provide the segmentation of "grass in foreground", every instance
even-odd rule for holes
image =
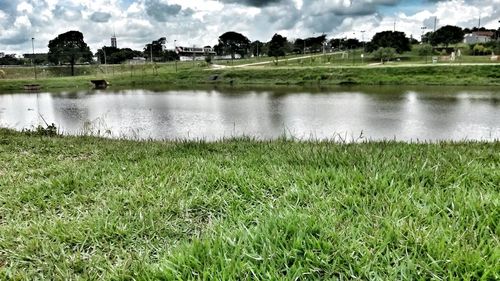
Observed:
[[[138,142],[79,137],[51,138],[25,135],[0,128],[0,279],[38,279],[171,280],[221,280],[372,279],[393,280],[412,279],[435,280],[447,279],[492,280],[500,278],[499,218],[500,214],[500,143],[461,143],[411,144],[388,142],[356,144],[337,144],[325,142],[259,141],[244,139],[208,143],[200,142]]]

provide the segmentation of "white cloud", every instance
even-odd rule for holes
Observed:
[[[298,38],[326,33],[330,38],[344,36],[369,39],[377,32],[392,29],[396,20],[396,29],[419,38],[422,31],[420,26],[427,25],[430,30],[433,24],[433,16],[438,18],[438,27],[447,24],[471,27],[477,24],[480,15],[483,25],[489,28],[498,28],[498,19],[500,15],[500,0],[475,0],[429,1],[417,11],[406,8],[400,4],[401,0],[353,0],[351,5],[351,0],[246,0],[242,1],[228,0],[35,0],[0,0],[0,52],[16,52],[20,54],[29,52],[31,47],[28,43],[34,35],[36,52],[46,52],[48,41],[61,33],[74,29],[82,31],[87,42],[93,51],[110,43],[110,36],[116,31],[119,47],[128,47],[141,50],[146,43],[165,36],[171,48],[175,39],[179,44],[192,45],[212,45],[217,43],[218,36],[227,31],[232,30],[242,33],[252,40],[268,41],[274,33],[278,32],[289,38]]]

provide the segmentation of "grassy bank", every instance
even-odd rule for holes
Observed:
[[[214,143],[192,142],[137,142],[78,137],[51,138],[25,135],[2,129],[0,133],[0,279],[64,279],[137,280],[160,279],[166,280],[317,279],[381,279],[386,280],[419,279],[493,280],[499,278],[500,156],[500,143],[457,143],[423,144],[386,143],[340,144],[317,142],[230,140]]]
[[[212,84],[231,85],[319,85],[325,86],[350,84],[369,85],[462,85],[491,86],[500,85],[500,64],[464,65],[403,65],[395,64],[375,66],[336,66],[328,65],[300,66],[295,63],[287,65],[281,63],[277,66],[263,66],[209,70],[202,65],[187,63],[179,64],[176,73],[174,64],[132,66],[134,67],[120,66],[108,67],[104,69],[95,70],[93,66],[86,66],[87,71],[81,70],[80,72],[89,74],[71,77],[40,76],[38,80],[33,79],[29,69],[15,69],[18,73],[7,77],[13,76],[18,78],[0,80],[0,91],[18,91],[22,89],[24,84],[38,83],[46,90],[59,89],[90,88],[90,79],[107,79],[114,87],[177,86],[187,86]]]

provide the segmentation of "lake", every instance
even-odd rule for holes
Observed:
[[[0,94],[0,127],[19,129],[31,129],[38,125],[54,123],[65,134],[97,134],[108,137],[135,139],[198,139],[215,140],[227,137],[248,136],[260,139],[273,139],[284,135],[301,139],[334,139],[340,141],[376,140],[391,139],[408,141],[467,140],[490,140],[500,139],[500,88],[408,87],[374,87],[342,87],[326,89],[306,89],[280,88],[268,90],[218,89],[153,91],[145,89],[65,92],[17,93]]]

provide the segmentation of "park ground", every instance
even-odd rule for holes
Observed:
[[[500,142],[401,143],[395,142],[339,143],[324,141],[296,141],[283,138],[271,141],[260,141],[247,138],[222,140],[214,142],[194,141],[143,142],[89,137],[46,136],[42,127],[36,132],[17,132],[0,128],[0,279],[25,280],[303,280],[361,279],[366,280],[500,280],[499,220],[500,214]],[[5,68],[6,78],[0,80],[0,91],[20,91],[25,84],[38,83],[46,90],[71,89],[90,89],[90,79],[107,79],[114,88],[147,87],[192,87],[198,85],[262,86],[279,85],[473,85],[496,86],[500,84],[500,64],[489,62],[488,58],[468,57],[460,61],[432,64],[422,58],[379,64],[363,61],[356,56],[342,59],[339,54],[306,57],[288,57],[275,62],[268,59],[215,62],[211,67],[201,62],[105,66],[101,65],[79,66],[75,77],[67,77],[68,67],[38,68],[36,81],[33,68]]]
[[[498,280],[500,271],[499,221],[500,213],[500,142],[399,143],[395,142],[338,143],[323,141],[295,141],[284,138],[271,141],[259,141],[246,138],[222,140],[217,142],[189,141],[142,142],[81,137],[44,136],[44,131],[22,133],[0,128],[0,279],[7,280],[310,280],[354,279],[369,280]]]
[[[500,63],[490,61],[490,56],[463,56],[454,61],[443,61],[433,64],[430,57],[409,56],[384,64],[361,58],[359,53],[353,52],[348,54],[336,53],[309,55],[303,56],[299,55],[289,56],[276,60],[267,57],[238,60],[215,61],[211,64],[198,61],[190,62],[148,63],[140,65],[94,65],[78,66],[74,77],[68,76],[70,67],[19,67],[3,68],[5,78],[0,79],[0,91],[19,91],[27,84],[39,84],[44,90],[69,89],[87,89],[91,87],[90,79],[106,79],[114,88],[149,87],[192,87],[196,85],[266,86],[281,85],[303,86],[364,85],[456,85],[495,86],[500,85]],[[33,79],[37,72],[37,80]]]

